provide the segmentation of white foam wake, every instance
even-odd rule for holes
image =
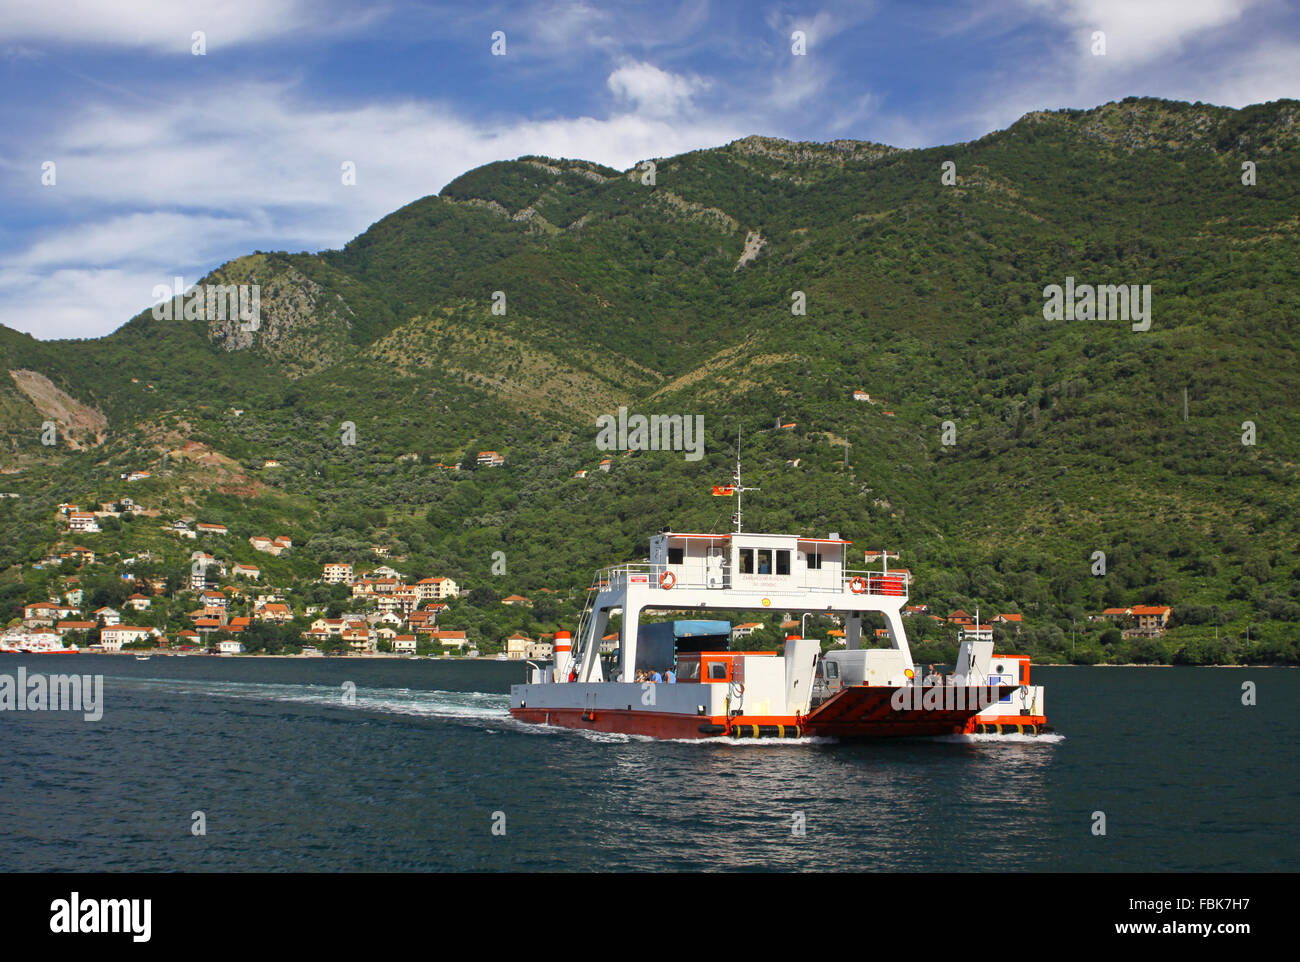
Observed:
[[[186,680],[121,678],[113,680],[124,687],[137,687],[186,695],[328,706],[351,710],[367,710],[422,717],[476,719],[496,722],[509,720],[509,696],[504,694],[397,688],[357,688],[348,691],[341,686]]]

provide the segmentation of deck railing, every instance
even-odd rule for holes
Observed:
[[[845,570],[838,585],[806,585],[797,583],[792,575],[788,584],[765,584],[754,588],[770,594],[812,592],[832,594],[851,594],[887,597],[909,598],[911,577],[907,572],[891,572],[883,569],[874,571],[862,570]],[[644,585],[651,588],[685,587],[692,588],[709,588],[705,580],[693,580],[680,570],[672,571],[670,566],[641,562],[630,562],[600,569],[589,591],[598,591],[613,587],[623,588],[627,585]],[[733,589],[738,587],[730,569],[723,569],[723,587]],[[671,571],[673,577],[670,584],[665,583],[664,575]]]

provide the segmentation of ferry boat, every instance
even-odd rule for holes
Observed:
[[[0,638],[0,652],[30,654],[62,654],[79,653],[78,647],[75,643],[65,647],[63,641],[53,632],[30,632],[20,628],[7,630]]]
[[[668,739],[833,737],[858,738],[976,734],[1041,734],[1048,731],[1043,687],[1032,685],[1028,656],[994,654],[992,641],[981,633],[962,642],[953,673],[921,677],[911,655],[901,615],[912,585],[909,571],[888,568],[890,552],[867,552],[880,563],[879,569],[850,569],[850,542],[831,532],[826,538],[744,532],[740,500],[744,489],[738,464],[734,482],[713,492],[737,497],[734,532],[721,534],[662,531],[650,539],[649,561],[613,565],[597,571],[576,634],[556,632],[553,664],[530,664],[528,682],[511,686],[511,715],[525,722]],[[790,634],[781,651],[731,651],[728,622],[696,622],[683,631],[639,624],[643,611],[743,611],[833,614],[843,619],[846,649],[822,653],[820,640]],[[888,647],[863,646],[863,617],[871,612],[884,618]],[[612,614],[622,612],[616,647],[602,654],[602,643]],[[672,683],[643,680],[644,675],[675,672]]]

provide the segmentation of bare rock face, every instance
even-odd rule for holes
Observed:
[[[9,372],[16,386],[27,397],[43,419],[54,422],[59,440],[76,451],[102,444],[108,429],[107,417],[97,409],[83,404],[56,386],[44,375],[30,370],[18,369]]]
[[[211,284],[243,286],[257,289],[253,301],[257,307],[255,320],[218,316],[208,318],[208,338],[228,351],[259,349],[284,364],[288,376],[296,378],[339,362],[354,353],[349,336],[354,312],[339,295],[331,293],[290,265],[270,262],[263,256],[255,255],[229,263],[205,280]]]
[[[756,258],[766,242],[758,231],[751,231],[747,233],[744,249],[733,271],[739,271],[747,264]]]

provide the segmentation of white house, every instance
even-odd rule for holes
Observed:
[[[354,579],[353,572],[353,566],[349,563],[331,563],[323,566],[323,582],[331,584],[340,583],[352,585]]]
[[[122,646],[151,636],[157,636],[161,634],[157,628],[126,626],[105,627],[101,631],[101,642],[106,650],[114,651],[121,650]]]
[[[98,532],[101,530],[94,514],[85,512],[77,512],[70,515],[69,520],[69,528],[72,531],[85,532]]]

